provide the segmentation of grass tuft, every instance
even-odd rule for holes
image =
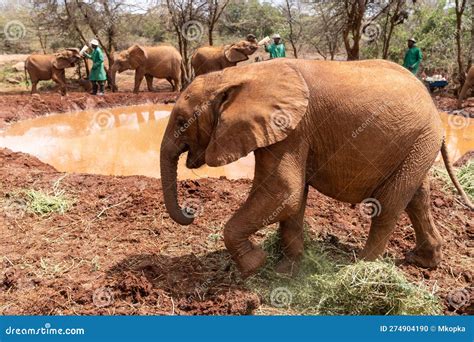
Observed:
[[[409,282],[401,271],[391,262],[387,260],[371,262],[361,261],[353,263],[349,257],[333,246],[317,241],[305,239],[306,248],[299,273],[294,279],[278,274],[273,269],[280,255],[278,239],[276,232],[264,241],[264,248],[269,254],[269,263],[259,274],[247,280],[247,285],[261,296],[269,306],[274,308],[267,311],[275,314],[275,309],[280,314],[351,315],[426,315],[441,314],[440,300],[422,284],[417,285]]]
[[[60,183],[64,176],[60,178],[53,184],[52,191],[47,193],[42,190],[36,190],[32,189],[26,190],[24,192],[26,196],[28,209],[32,212],[38,215],[45,216],[55,213],[63,214],[72,206],[72,201],[65,195],[65,191],[60,189]]]
[[[458,168],[456,175],[461,185],[470,198],[474,201],[474,160],[471,160],[462,166]],[[443,167],[434,167],[433,170],[433,176],[442,180],[445,184],[445,189],[452,191],[456,191],[454,185],[453,185],[445,168]]]

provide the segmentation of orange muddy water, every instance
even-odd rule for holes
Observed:
[[[12,150],[28,153],[53,166],[60,171],[109,175],[142,175],[160,178],[159,157],[160,145],[168,120],[172,105],[163,105],[151,104],[92,111],[84,111],[66,114],[55,114],[20,122],[11,126],[0,134],[0,147],[6,147]],[[441,113],[446,132],[451,157],[454,161],[468,151],[474,149],[474,120]],[[205,166],[196,170],[187,169],[184,165],[186,156],[181,156],[178,168],[178,178],[185,179],[226,176],[231,179],[253,177],[254,157],[250,155],[224,167],[212,168]]]

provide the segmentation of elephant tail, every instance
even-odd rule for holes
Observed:
[[[455,172],[451,163],[449,159],[447,148],[445,140],[444,139],[441,148],[441,152],[444,163],[450,178],[455,187],[463,199],[464,203],[470,208],[468,209],[474,210],[474,206],[473,204],[459,182],[456,176]]]

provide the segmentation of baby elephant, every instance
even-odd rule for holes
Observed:
[[[213,46],[207,46],[198,48],[191,58],[191,63],[196,77],[197,76],[214,71],[218,71],[232,66],[236,66],[238,62],[248,60],[250,55],[257,51],[258,47],[257,43],[253,35],[249,35],[246,40],[242,40],[236,43],[229,45],[217,47]]]
[[[416,249],[406,258],[424,267],[435,267],[442,259],[442,240],[430,212],[430,194],[428,172],[440,150],[452,180],[469,207],[473,207],[455,177],[448,158],[442,125],[437,109],[423,84],[407,70],[391,62],[377,60],[350,62],[336,62],[279,59],[270,61],[231,68],[197,77],[180,96],[172,112],[161,146],[161,171],[165,205],[172,219],[183,225],[193,223],[187,208],[181,209],[177,202],[177,164],[180,154],[187,152],[186,167],[197,168],[203,165],[220,166],[233,162],[253,151],[256,163],[253,185],[247,200],[225,225],[223,241],[244,277],[256,272],[265,262],[266,252],[250,242],[249,236],[266,225],[279,222],[283,256],[277,268],[279,272],[293,273],[303,253],[303,218],[309,186],[337,200],[355,204],[369,202],[377,206],[371,225],[369,236],[361,256],[367,260],[373,260],[382,255],[399,217],[406,210],[416,233]],[[278,69],[278,81],[274,78]]]
[[[76,62],[77,62],[82,58],[79,53],[79,49],[74,48],[70,48],[57,53],[48,55],[38,54],[29,55],[25,62],[25,81],[27,78],[26,72],[28,72],[32,85],[31,94],[36,93],[37,91],[37,85],[40,80],[49,80],[51,79],[60,86],[61,95],[66,95],[66,91],[65,68],[74,67]]]

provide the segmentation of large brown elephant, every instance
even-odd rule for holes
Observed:
[[[462,106],[462,102],[466,97],[467,93],[471,88],[474,84],[474,67],[470,67],[470,68],[467,74],[465,82],[459,95],[457,103],[457,107],[460,109]]]
[[[172,86],[174,91],[181,91],[182,58],[179,52],[174,47],[170,46],[142,47],[138,45],[134,45],[128,49],[123,51],[116,55],[113,65],[110,70],[112,86],[113,91],[116,91],[118,88],[115,81],[117,72],[121,73],[126,70],[135,70],[135,76],[134,93],[138,93],[142,81],[145,76],[147,85],[149,91],[153,91],[153,78],[162,78],[168,80]]]
[[[442,258],[442,239],[434,224],[430,209],[428,172],[440,150],[452,180],[470,208],[474,208],[455,177],[448,159],[442,124],[437,109],[423,84],[407,70],[393,63],[379,60],[348,62],[335,62],[279,59],[271,61],[235,67],[197,77],[180,96],[172,112],[161,146],[161,173],[165,204],[171,218],[183,225],[193,223],[192,210],[180,208],[177,201],[177,162],[180,155],[187,151],[186,167],[197,168],[203,165],[220,166],[235,161],[253,151],[256,163],[253,185],[247,200],[225,225],[224,242],[243,276],[249,276],[265,263],[266,253],[249,241],[249,236],[267,224],[279,222],[283,256],[276,270],[292,274],[303,252],[303,218],[309,185],[331,198],[350,203],[367,203],[372,205],[372,221],[369,236],[361,256],[370,261],[382,255],[400,214],[405,210],[410,218],[416,234],[416,247],[408,259],[424,267],[435,267]]]
[[[238,62],[244,61],[249,59],[248,56],[253,54],[258,48],[257,41],[253,40],[243,40],[234,44],[219,47],[211,46],[202,47],[196,50],[191,59],[191,64],[193,68],[195,76],[197,76],[211,72],[221,70],[232,66],[236,66]]]
[[[32,85],[31,93],[37,93],[37,85],[40,80],[52,80],[59,85],[62,94],[65,95],[67,90],[66,88],[65,69],[70,67],[74,67],[76,62],[77,62],[82,58],[79,53],[79,49],[74,48],[70,48],[54,54],[45,55],[41,54],[33,54],[28,57],[25,62],[25,79],[27,71],[28,72]]]

